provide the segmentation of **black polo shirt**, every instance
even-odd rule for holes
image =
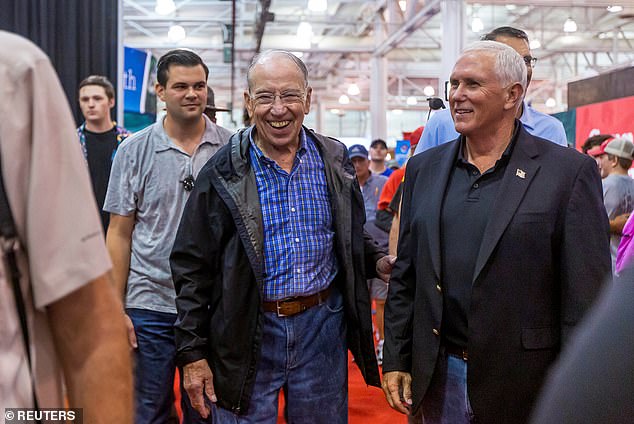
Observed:
[[[444,342],[466,348],[468,344],[468,320],[473,276],[476,262],[484,232],[490,218],[494,218],[493,206],[516,140],[519,126],[517,120],[511,141],[500,158],[493,167],[481,174],[476,166],[468,162],[464,155],[465,149],[465,137],[461,136],[458,152],[446,189],[441,212],[441,254],[442,262],[443,312],[441,332]]]

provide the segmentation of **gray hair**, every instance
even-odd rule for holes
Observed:
[[[247,73],[247,80],[248,84],[249,92],[251,92],[252,84],[252,80],[251,76],[253,68],[258,64],[262,63],[266,58],[273,56],[281,56],[285,57],[290,60],[298,67],[302,74],[304,79],[304,87],[308,87],[308,71],[306,66],[303,61],[289,51],[273,49],[269,49],[254,56],[248,68]]]
[[[514,83],[520,83],[525,92],[527,85],[527,68],[523,58],[511,47],[502,43],[494,41],[479,41],[472,44],[462,51],[463,54],[479,51],[483,51],[493,55],[495,59],[494,70],[502,85],[507,86]]]

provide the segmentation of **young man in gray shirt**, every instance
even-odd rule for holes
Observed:
[[[587,153],[595,158],[602,178],[604,204],[610,221],[618,216],[632,212],[634,208],[634,180],[628,175],[628,171],[631,166],[634,152],[634,144],[623,138],[609,138],[600,145],[588,150]],[[621,238],[620,231],[618,234],[610,233],[610,250],[612,262],[612,272],[615,273],[616,254]]]
[[[206,104],[208,69],[197,54],[186,50],[173,50],[161,57],[158,62],[156,91],[159,98],[166,103],[167,114],[164,119],[126,139],[119,148],[114,160],[104,207],[111,215],[106,241],[113,263],[113,275],[117,291],[123,296],[127,315],[129,344],[135,349],[135,379],[136,423],[166,422],[171,409],[173,380],[175,371],[175,344],[172,326],[176,318],[175,295],[169,264],[169,256],[182,212],[199,170],[216,151],[228,141],[231,132],[212,123],[203,113]],[[196,422],[190,418],[189,405],[183,406],[186,422]]]

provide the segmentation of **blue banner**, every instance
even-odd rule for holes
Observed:
[[[122,79],[124,90],[124,112],[145,113],[146,99],[147,94],[151,56],[149,52],[141,50],[125,47],[124,50],[124,67]]]
[[[398,162],[401,167],[405,164],[407,160],[409,155],[410,145],[410,140],[397,140],[395,150],[395,157],[394,159]]]

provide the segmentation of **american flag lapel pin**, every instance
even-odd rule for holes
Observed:
[[[516,176],[522,179],[525,179],[526,175],[526,172],[523,170],[518,168],[516,171]]]

